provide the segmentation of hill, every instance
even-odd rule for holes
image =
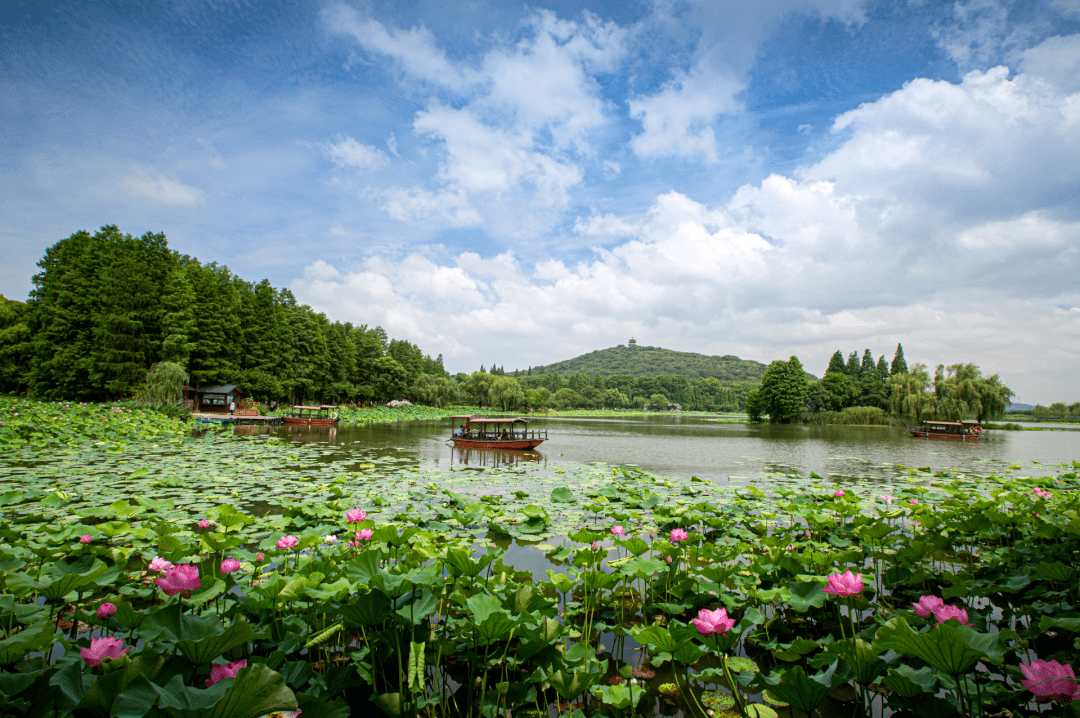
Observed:
[[[627,375],[636,377],[649,376],[684,376],[692,379],[708,377],[713,377],[724,383],[751,381],[759,381],[764,374],[767,365],[751,360],[744,360],[732,355],[713,356],[646,346],[630,347],[621,345],[614,347],[595,351],[567,360],[540,367],[532,367],[531,374],[550,373],[565,375],[581,374],[606,376]],[[515,372],[519,376],[525,372]]]

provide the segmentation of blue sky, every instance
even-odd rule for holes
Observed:
[[[113,223],[133,234],[161,230],[179,252],[227,265],[246,280],[269,279],[335,320],[382,326],[463,372],[497,363],[511,369],[556,361],[635,338],[643,344],[769,361],[794,355],[819,375],[835,349],[891,355],[900,341],[910,362],[975,362],[1016,389],[1018,401],[1077,401],[1080,391],[1080,6],[1075,0],[932,2],[821,0],[744,3],[690,2],[280,2],[14,2],[0,3],[0,177],[0,293],[23,299],[44,249],[75,231]]]

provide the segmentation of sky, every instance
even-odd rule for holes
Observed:
[[[266,278],[333,320],[382,327],[393,337],[414,342],[453,372],[537,366],[627,342],[769,362],[794,356],[820,377],[835,350],[892,356],[899,342],[909,363],[975,363],[1013,388],[1016,402],[1080,401],[1080,1],[904,0],[615,1],[461,2],[174,0],[168,3],[1,0],[0,8],[0,290],[8,298],[25,300],[44,250],[74,232],[116,223],[125,233],[163,232],[178,252],[224,265],[249,282]]]

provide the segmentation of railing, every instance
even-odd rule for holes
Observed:
[[[459,435],[455,433],[452,438],[458,438],[478,440],[504,440],[508,441],[535,440],[540,439],[547,440],[547,430],[525,430],[521,431],[509,432],[504,436],[501,431],[470,431]]]

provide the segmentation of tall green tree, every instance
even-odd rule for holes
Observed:
[[[23,393],[29,388],[31,371],[32,346],[30,332],[26,322],[27,307],[25,303],[7,299],[0,293],[0,393]]]
[[[908,372],[908,367],[903,352],[902,345],[898,343],[896,351],[890,367],[890,376],[906,373]]]
[[[793,356],[786,362],[779,360],[772,362],[766,370],[760,388],[751,393],[755,408],[762,414],[768,414],[771,423],[789,423],[805,409],[808,396],[808,381],[805,371],[797,357]],[[748,407],[752,401],[748,398]]]
[[[847,362],[845,368],[845,373],[857,382],[861,375],[861,365],[857,351],[852,351],[848,356]]]
[[[842,374],[846,372],[846,368],[843,356],[840,350],[837,350],[830,359],[826,373],[827,374],[833,373]]]

